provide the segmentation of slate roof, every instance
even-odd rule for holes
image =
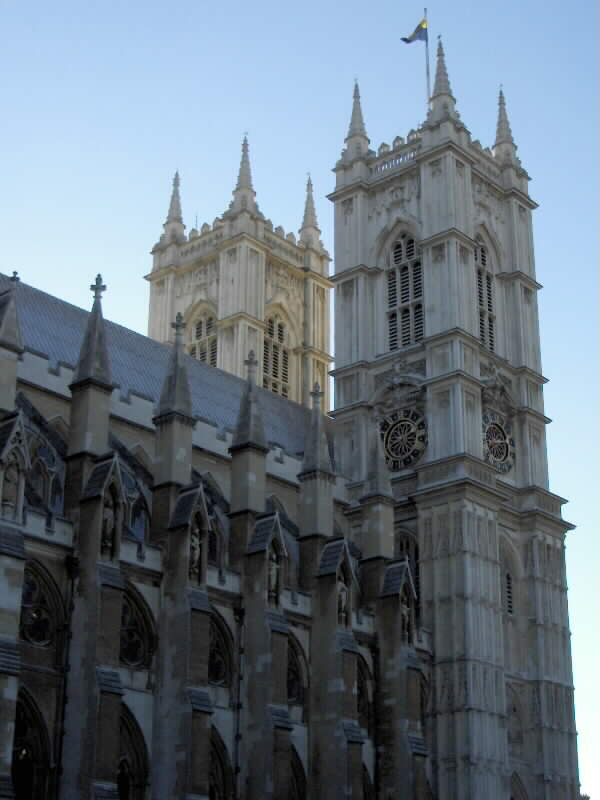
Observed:
[[[81,346],[89,312],[19,281],[14,289],[24,349],[48,359],[50,369],[56,370],[60,364],[75,368]],[[171,348],[117,324],[105,320],[107,344],[112,372],[112,381],[126,400],[131,392],[157,404],[166,371]],[[246,381],[185,355],[192,398],[192,414],[220,430],[234,431]],[[268,442],[281,448],[291,455],[303,453],[305,429],[309,421],[309,410],[269,391],[257,387],[256,391]],[[0,292],[12,285],[6,275],[0,274]]]
[[[409,565],[406,559],[398,562],[393,562],[386,567],[381,595],[382,597],[393,596],[397,595],[402,589],[405,582],[408,581],[412,593],[416,596]]]

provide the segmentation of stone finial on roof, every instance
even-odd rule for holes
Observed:
[[[495,157],[507,162],[515,161],[519,163],[516,154],[517,148],[515,144],[507,114],[504,94],[501,86],[499,91],[498,106],[498,113],[496,133],[496,137],[493,149],[493,153]]]
[[[183,332],[186,327],[181,313],[177,313],[175,322],[171,326],[175,332],[175,341],[170,355],[157,410],[157,418],[170,414],[177,414],[192,419],[192,408],[191,395],[187,371],[184,359]]]
[[[258,401],[257,389],[255,384],[256,364],[254,352],[250,351],[248,358],[245,363],[248,369],[248,380],[241,400],[238,418],[230,450],[251,447],[266,451],[268,450],[264,429],[262,415]]]
[[[249,148],[247,135],[244,135],[242,146],[242,152],[240,165],[236,187],[235,191],[246,190],[254,191],[253,190],[251,171],[249,155]]]
[[[514,145],[514,141],[506,110],[506,104],[503,89],[500,87],[498,102],[498,117],[497,124],[495,145],[502,143],[509,143]]]
[[[305,205],[302,224],[300,231],[300,241],[304,242],[308,244],[313,244],[315,237],[317,243],[319,242],[320,232],[318,225],[314,202],[312,181],[309,174],[307,181]]]
[[[325,427],[325,423],[321,408],[321,399],[323,394],[317,381],[311,394],[313,401],[311,417],[305,441],[305,447],[302,468],[302,473],[318,471],[332,475],[333,471]]]
[[[86,381],[93,381],[108,388],[112,388],[111,370],[106,339],[105,327],[102,312],[101,299],[106,286],[102,281],[102,276],[98,274],[95,281],[90,287],[94,297],[92,308],[87,320],[87,324],[82,343],[74,375],[73,385]]]
[[[23,352],[23,344],[19,322],[15,296],[15,291],[17,283],[19,279],[14,277],[17,273],[13,273],[13,277],[10,280],[9,288],[0,293],[0,347],[7,349],[19,354]]]
[[[256,375],[258,363],[256,359],[254,350],[250,350],[247,358],[244,362],[247,369],[247,379],[249,383],[256,385]]]
[[[440,95],[446,95],[453,98],[445,61],[445,55],[442,42],[440,37],[438,40],[436,63],[436,71],[432,99]]]
[[[433,91],[431,98],[428,120],[435,121],[448,116],[455,118],[459,118],[455,108],[455,99],[452,93],[445,61],[445,54],[440,36],[438,43],[436,62],[436,70]]]
[[[352,113],[346,140],[356,136],[367,138],[367,134],[362,111],[358,81],[355,81],[354,87]]]
[[[172,190],[166,224],[171,223],[183,223],[180,195],[180,179],[179,172],[176,171],[173,179]]]

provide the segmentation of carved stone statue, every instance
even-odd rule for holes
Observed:
[[[111,493],[109,491],[104,501],[102,516],[101,551],[101,556],[112,559],[115,553],[116,525],[115,504]]]
[[[279,557],[276,551],[272,548],[270,548],[269,555],[267,576],[268,592],[268,599],[270,603],[277,604],[279,597],[279,584],[280,566]]]
[[[189,579],[193,581],[198,582],[200,578],[201,544],[201,533],[198,524],[194,524],[191,531],[190,538],[189,569]]]
[[[410,617],[411,615],[409,602],[405,592],[403,591],[401,595],[400,605],[401,621],[401,631],[402,641],[406,643],[410,643],[411,633],[411,621]]]

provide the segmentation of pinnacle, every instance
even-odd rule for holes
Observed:
[[[302,468],[302,472],[320,471],[332,475],[333,471],[323,416],[321,412],[321,399],[323,394],[318,383],[315,384],[311,395],[313,402],[311,417],[305,443],[305,449]]]
[[[355,81],[353,97],[353,102],[351,119],[346,139],[356,136],[367,137],[366,129],[362,111],[358,81]]]
[[[111,374],[101,302],[102,293],[106,290],[106,285],[103,284],[101,275],[97,274],[95,282],[89,287],[94,296],[92,309],[89,315],[75,371],[73,384],[88,380],[92,380],[111,388]]]
[[[498,115],[496,135],[495,146],[504,143],[514,145],[514,141],[506,109],[506,104],[504,94],[502,89],[500,87],[498,103]]]
[[[445,95],[453,97],[451,89],[445,61],[445,56],[441,38],[441,36],[438,41],[436,71],[432,99],[440,95]]]
[[[248,358],[245,363],[248,371],[248,378],[241,402],[237,422],[232,441],[231,450],[250,446],[264,451],[268,450],[261,411],[259,405],[255,379],[257,363],[254,351],[250,351]]]
[[[182,223],[182,214],[180,196],[180,177],[178,171],[176,171],[173,180],[171,198],[166,223]]]
[[[249,149],[247,136],[245,134],[242,145],[242,153],[239,172],[235,191],[246,190],[253,191],[249,154]]]
[[[305,206],[303,219],[301,228],[301,232],[308,228],[313,228],[319,231],[314,202],[312,181],[310,175],[309,175],[307,180]]]
[[[171,326],[175,332],[175,342],[170,354],[168,365],[161,391],[157,413],[158,417],[173,413],[177,413],[192,418],[191,396],[187,371],[184,361],[184,354],[183,333],[186,327],[182,315],[178,313],[175,321]]]

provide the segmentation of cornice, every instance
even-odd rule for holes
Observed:
[[[496,277],[504,281],[515,280],[519,280],[529,288],[536,291],[542,289],[543,285],[539,283],[533,278],[520,270],[513,270],[509,272],[501,272],[497,273]]]
[[[375,276],[385,271],[382,267],[374,266],[369,266],[365,264],[359,264],[349,268],[331,276],[331,282],[332,286],[350,278],[363,274],[368,276],[372,275]]]
[[[452,227],[436,233],[418,242],[421,247],[428,246],[432,246],[438,243],[441,243],[452,237],[460,240],[469,247],[475,247],[475,240],[457,228]]]

